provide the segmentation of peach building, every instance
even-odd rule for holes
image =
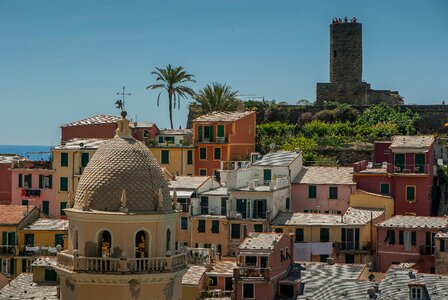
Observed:
[[[238,300],[239,299],[276,299],[280,296],[286,296],[291,299],[296,295],[299,288],[299,283],[294,281],[294,279],[284,280],[287,276],[294,262],[294,243],[292,238],[283,234],[273,233],[251,233],[241,244],[238,248],[237,266],[234,270],[234,287],[232,295],[232,299]]]
[[[12,198],[11,189],[12,183],[11,172],[10,170],[13,163],[16,162],[26,160],[26,159],[22,157],[15,154],[0,154],[0,205],[7,204],[11,204],[11,196]]]
[[[412,263],[417,264],[413,267],[421,272],[430,273],[435,273],[435,257],[436,241],[435,237],[440,231],[448,229],[448,217],[407,216],[401,215],[397,215],[385,221],[377,224],[377,266],[380,272],[385,272],[392,265],[403,263]]]
[[[293,180],[291,187],[292,207],[292,211],[297,212],[311,212],[337,214],[344,214],[349,206],[350,195],[356,191],[356,182],[353,181],[352,177],[353,168],[347,167],[303,167],[299,174]]]
[[[118,123],[116,136],[100,146],[86,167],[80,179],[74,200],[65,209],[69,222],[68,250],[59,253],[56,269],[60,279],[60,291],[61,299],[149,299],[182,299],[182,277],[187,271],[186,254],[175,250],[177,213],[173,207],[167,184],[160,167],[148,150],[146,146],[132,137],[128,121],[122,113],[123,118]]]
[[[54,186],[55,172],[52,166],[51,162],[41,161],[17,161],[12,164],[10,169],[12,180],[11,192],[12,196],[11,204],[16,205],[28,205],[38,207],[45,215],[54,217],[58,215],[58,203],[56,203],[56,187]]]
[[[221,168],[221,161],[236,161],[247,160],[251,153],[255,151],[256,115],[254,111],[236,111],[232,112],[215,112],[203,115],[193,120],[192,125],[194,144],[196,148],[194,161],[195,163],[195,175],[206,176],[214,175],[219,178],[218,170]]]

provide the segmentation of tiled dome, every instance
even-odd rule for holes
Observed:
[[[157,211],[164,211],[171,210],[171,201],[167,184],[160,167],[145,145],[129,136],[130,137],[116,137],[102,144],[95,153],[85,169],[79,181],[74,203],[74,208],[87,208],[95,210],[118,212],[123,205],[121,201],[124,189],[126,196],[126,207],[130,212]]]

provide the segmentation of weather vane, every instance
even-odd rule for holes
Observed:
[[[124,111],[125,107],[125,96],[129,96],[132,94],[130,93],[125,93],[125,87],[123,86],[121,94],[120,92],[115,93],[118,95],[121,95],[122,97],[122,99],[119,99],[115,102],[116,108],[122,110],[120,111]]]

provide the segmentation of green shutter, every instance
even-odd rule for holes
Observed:
[[[45,276],[44,280],[47,282],[53,282],[57,281],[57,274],[55,270],[51,269],[45,269]]]
[[[255,224],[253,225],[254,229],[254,232],[263,232],[263,224]]]
[[[338,199],[338,188],[336,187],[329,187],[329,199]]]
[[[389,183],[381,183],[380,186],[380,193],[383,195],[389,195]]]
[[[395,154],[395,163],[394,165],[401,168],[402,169],[404,168],[405,164],[405,155],[403,154]]]
[[[317,187],[314,185],[310,185],[308,188],[308,198],[313,199],[317,197]]]
[[[22,199],[22,203],[21,201],[22,205],[28,205],[28,203],[29,203],[27,199]]]
[[[10,260],[10,271],[11,275],[15,275],[16,274],[15,269],[15,259],[13,256]]]
[[[218,125],[217,130],[217,136],[220,137],[224,137],[224,125]]]
[[[65,215],[64,209],[66,208],[67,204],[67,202],[60,202],[60,214],[61,216]]]
[[[193,152],[192,150],[188,150],[187,153],[187,164],[193,164]]]
[[[202,125],[198,125],[198,142],[202,142],[203,140],[203,129]]]
[[[415,201],[415,187],[413,186],[407,186],[406,189],[406,200],[409,201]]]
[[[43,175],[39,175],[39,188],[42,189],[43,187],[43,178],[44,176]]]
[[[209,141],[212,142],[214,141],[214,127],[215,126],[211,125],[209,127]]]
[[[48,215],[49,213],[49,201],[43,201],[42,204],[42,211],[46,214]]]
[[[169,150],[161,150],[161,164],[169,164]]]
[[[2,244],[3,246],[7,245],[7,232],[2,232]]]
[[[263,177],[265,182],[267,182],[271,181],[272,177],[272,174],[271,169],[264,169],[263,172]]]
[[[32,188],[33,187],[32,184],[32,174],[29,174],[27,175],[29,180],[28,179],[29,186],[27,187]]]
[[[425,160],[425,154],[415,154],[415,172],[419,173],[423,173],[424,172]]]
[[[68,166],[68,153],[64,152],[62,152],[61,155],[61,167],[65,167]]]
[[[13,247],[16,243],[16,232],[9,232],[8,234],[8,238],[9,242],[8,240],[9,245],[13,245]]]
[[[60,177],[60,191],[68,191],[68,178],[66,177]]]
[[[18,187],[23,187],[23,176],[24,175],[20,174],[18,176]]]
[[[64,238],[63,240],[64,234],[55,234],[55,248],[58,245],[62,245],[60,246],[64,247]]]
[[[234,239],[239,239],[241,235],[240,228],[240,224],[231,224],[231,238]]]
[[[164,140],[163,137],[164,136],[159,136],[158,139],[159,144],[162,144]]]
[[[89,161],[89,153],[82,153],[81,156],[81,165],[82,167],[86,167]]]
[[[49,177],[49,188],[52,189],[52,177],[53,179],[52,175],[47,176]]]
[[[26,259],[22,259],[22,271],[23,273],[27,271],[26,268],[26,264],[27,260]]]

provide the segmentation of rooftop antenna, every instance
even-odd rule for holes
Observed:
[[[125,93],[125,86],[123,86],[121,94],[120,92],[115,93],[118,95],[121,95],[122,97],[122,99],[118,99],[115,103],[117,109],[121,109],[119,110],[124,111],[125,109],[125,96],[129,96],[132,94],[130,93]]]

